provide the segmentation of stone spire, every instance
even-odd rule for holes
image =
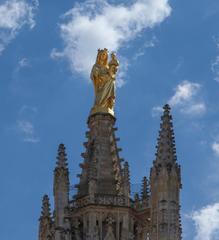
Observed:
[[[163,109],[164,109],[163,115],[161,118],[161,122],[158,140],[156,158],[151,169],[150,179],[151,191],[151,230],[150,239],[153,240],[180,240],[181,236],[180,213],[179,196],[181,185],[181,180],[180,167],[177,163],[174,134],[173,130],[172,117],[170,113],[170,108],[168,104],[166,104]]]
[[[62,232],[68,228],[68,227],[65,220],[66,214],[66,209],[68,208],[69,202],[69,174],[67,161],[67,157],[64,144],[60,144],[58,148],[58,154],[57,158],[56,167],[54,171],[54,205],[55,209],[54,213],[55,229],[55,240],[60,240],[61,238],[61,232]]]
[[[39,240],[46,240],[51,238],[52,234],[52,221],[50,207],[49,199],[48,195],[44,195],[42,202],[42,208],[41,215],[39,220],[40,224],[39,229]]]
[[[156,163],[159,164],[164,164],[173,163],[177,160],[176,156],[175,139],[174,134],[172,121],[172,117],[170,114],[170,106],[167,104],[166,104],[163,109],[164,109],[163,115],[161,118],[161,122],[158,140],[158,143],[156,147],[157,148],[156,159]]]
[[[149,183],[147,177],[144,177],[142,181],[141,197],[142,205],[143,208],[148,207],[149,203]]]
[[[60,168],[58,169],[62,168],[67,169],[68,165],[67,160],[67,156],[65,152],[65,148],[64,144],[60,144],[58,148],[57,164],[57,168]]]
[[[47,218],[51,219],[51,212],[49,199],[48,195],[44,195],[42,202],[42,206],[41,217],[39,218]]]
[[[94,199],[94,195],[115,195],[121,194],[122,190],[122,175],[121,160],[119,156],[121,149],[117,147],[117,142],[119,139],[115,137],[115,131],[117,130],[114,126],[115,122],[115,118],[109,114],[98,113],[89,117],[88,122],[89,131],[86,134],[88,140],[84,143],[85,151],[82,155],[84,162],[79,166],[82,168],[82,172],[78,177],[80,178],[79,182],[76,186],[78,189],[78,194],[74,197],[79,198],[85,196],[90,196],[90,199]]]
[[[130,176],[129,165],[127,161],[126,163],[125,161],[124,166],[123,173],[124,171],[123,182],[124,194],[126,197],[129,202],[131,189],[130,184]]]
[[[142,183],[141,198],[144,199],[148,199],[149,197],[149,186],[148,181],[146,176],[144,177],[143,178]]]

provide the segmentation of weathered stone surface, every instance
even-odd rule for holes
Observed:
[[[93,194],[107,194],[116,195],[122,192],[122,169],[118,152],[121,150],[117,146],[114,127],[115,119],[112,115],[108,114],[96,114],[89,117],[88,121],[89,133],[88,140],[85,146],[85,151],[82,155],[84,158],[84,162],[83,164],[89,166],[86,168],[82,167],[82,172],[78,188],[78,192],[76,198],[80,198],[82,196]]]
[[[180,210],[179,196],[181,185],[181,181],[180,166],[177,164],[176,159],[175,143],[173,130],[172,117],[170,114],[170,109],[169,105],[164,105],[164,113],[161,119],[161,123],[159,135],[157,148],[156,159],[151,170],[150,182],[151,186],[151,227],[150,240],[181,240],[181,235]]]
[[[100,113],[90,116],[88,120],[88,125],[89,131],[86,132],[87,141],[84,143],[85,151],[82,155],[83,161],[80,165],[82,174],[78,174],[79,182],[77,185],[78,191],[76,195],[73,199],[69,199],[69,176],[67,159],[63,143],[59,147],[57,160],[57,165],[54,172],[54,198],[55,208],[53,218],[50,213],[50,207],[48,197],[44,197],[42,211],[40,219],[39,240],[147,240],[181,240],[181,230],[180,215],[179,194],[181,186],[180,167],[176,161],[175,145],[170,112],[170,108],[167,104],[164,109],[158,142],[156,158],[151,169],[150,182],[144,177],[142,183],[141,195],[136,194],[134,199],[131,199],[130,178],[129,166],[128,162],[123,162],[119,155],[120,149],[117,145],[118,139],[115,135],[115,119],[112,115]]]

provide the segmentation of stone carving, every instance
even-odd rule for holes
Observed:
[[[122,196],[109,196],[105,195],[107,196],[97,196],[95,200],[95,202],[96,204],[109,205],[121,206],[125,206],[126,205],[125,202],[125,198]]]
[[[106,220],[107,222],[107,232],[105,237],[104,240],[116,240],[113,232],[113,224],[115,221],[111,215],[109,215]]]

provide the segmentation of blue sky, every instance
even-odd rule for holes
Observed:
[[[219,120],[219,107],[218,103],[219,89],[219,4],[217,0],[190,0],[179,1],[175,0],[97,1],[50,1],[0,0],[0,134],[1,164],[0,185],[1,191],[0,210],[1,214],[0,223],[1,227],[0,238],[5,240],[18,239],[33,240],[37,238],[42,195],[48,193],[52,199],[53,172],[58,145],[61,141],[66,145],[71,175],[71,184],[77,184],[76,174],[80,172],[79,164],[82,160],[79,154],[84,151],[82,143],[85,141],[86,121],[93,102],[93,87],[89,79],[89,70],[94,61],[97,48],[104,47],[117,51],[121,64],[117,93],[116,112],[118,131],[116,135],[122,139],[119,144],[123,150],[121,154],[130,164],[132,182],[138,184],[144,175],[149,175],[150,168],[154,159],[156,140],[159,128],[161,108],[167,101],[172,107],[178,160],[182,166],[182,177],[183,187],[181,198],[184,240],[219,240]]]

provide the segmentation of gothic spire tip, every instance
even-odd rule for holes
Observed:
[[[67,163],[67,155],[65,151],[65,149],[66,149],[64,144],[62,143],[60,144],[59,145],[58,150],[57,163],[57,167],[61,167],[66,168],[68,164]]]
[[[165,104],[163,108],[164,110],[164,112],[170,112],[171,108],[169,104]]]
[[[48,195],[44,195],[42,201],[42,207],[41,216],[44,217],[50,217],[51,215],[50,208],[50,204]]]

